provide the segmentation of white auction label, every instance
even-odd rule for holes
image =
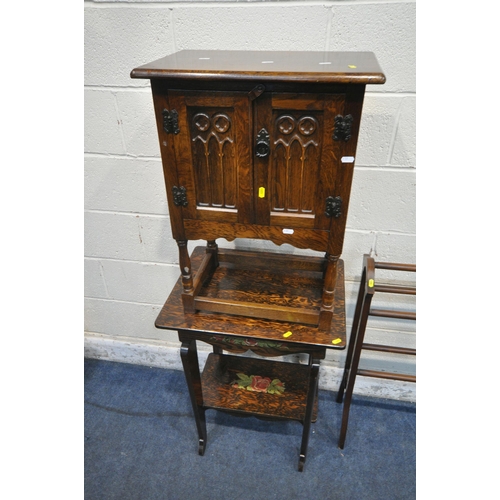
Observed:
[[[344,163],[354,163],[355,158],[352,156],[345,156],[341,158],[341,162]]]

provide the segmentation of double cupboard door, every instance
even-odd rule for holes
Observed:
[[[344,116],[345,93],[322,93],[197,91],[168,89],[168,95],[156,96],[156,111],[159,122],[160,143],[169,151],[164,163],[168,195],[172,199],[171,208],[179,214],[179,225],[185,234],[180,239],[205,239],[245,237],[263,238],[304,248],[326,251],[333,220],[339,224],[336,236],[342,240],[350,185],[350,176],[346,169],[352,169],[352,162],[345,163],[345,149],[353,116]]]

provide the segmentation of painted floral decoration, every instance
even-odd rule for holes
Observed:
[[[246,347],[274,348],[283,349],[290,349],[284,343],[271,341],[267,340],[259,340],[248,338],[228,337],[219,335],[215,335],[210,338],[210,340],[229,344],[237,346]]]
[[[238,379],[230,383],[233,387],[255,392],[261,392],[270,394],[281,395],[285,392],[285,384],[278,379],[271,380],[269,377],[264,377],[257,375],[251,375],[249,376],[243,373],[237,373]]]

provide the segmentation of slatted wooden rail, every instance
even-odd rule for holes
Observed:
[[[416,355],[416,349],[385,345],[364,343],[365,330],[369,316],[387,317],[408,320],[416,320],[416,312],[371,308],[372,299],[375,293],[382,293],[416,295],[416,287],[411,286],[389,285],[377,284],[375,278],[375,269],[380,269],[411,272],[416,272],[416,265],[400,263],[378,262],[368,255],[363,255],[363,269],[346,359],[343,376],[337,397],[337,403],[344,403],[341,428],[339,440],[339,448],[343,449],[347,430],[350,407],[355,381],[357,375],[410,382],[416,382],[416,376],[363,369],[359,369],[359,362],[362,350],[367,350],[406,355]]]

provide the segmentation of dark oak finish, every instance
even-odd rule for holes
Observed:
[[[200,455],[204,455],[207,439],[207,434],[205,416],[205,409],[203,403],[202,387],[199,375],[199,366],[195,339],[190,339],[182,342],[180,353],[192,405],[199,437],[199,446],[198,451]]]
[[[210,408],[270,418],[290,418],[304,423],[298,469],[304,469],[311,422],[316,418],[319,366],[328,349],[345,349],[344,267],[341,258],[365,85],[385,83],[385,78],[372,52],[181,51],[132,70],[131,78],[150,78],[173,237],[178,243],[181,276],[157,318],[156,328],[178,330],[183,365],[198,432],[200,455],[205,452],[207,438],[205,411]],[[255,238],[322,252],[322,258],[238,250],[219,250],[216,239]],[[279,356],[302,352],[309,356],[308,365],[234,356],[250,350],[261,356]],[[196,342],[201,340],[214,347],[201,376],[199,367]],[[207,240],[206,248],[197,247],[189,256],[188,240]]]
[[[202,376],[203,396],[203,403],[206,408],[210,408],[253,415],[258,417],[291,419],[303,422],[305,418],[309,377],[309,366],[254,358],[245,358],[238,356],[210,354],[205,365]],[[268,394],[235,388],[233,382],[238,379],[237,374],[241,372],[248,374],[256,374],[273,379],[279,379],[285,387],[283,394]],[[313,413],[313,422],[317,417],[317,397]]]
[[[179,339],[182,343],[181,356],[198,432],[198,454],[203,455],[206,449],[207,437],[205,410],[212,409],[226,411],[239,415],[250,415],[266,419],[288,419],[297,420],[303,424],[303,430],[299,458],[298,470],[303,471],[306,458],[311,422],[317,418],[318,405],[317,396],[320,359],[324,359],[326,348],[310,347],[303,345],[300,351],[309,354],[309,365],[243,357],[224,354],[219,347],[220,337],[207,334],[179,330]],[[237,387],[240,375],[249,378],[259,377],[268,387],[276,382],[283,388],[281,394],[254,391]],[[196,340],[215,344],[214,353],[209,355],[202,374],[200,375],[197,353]],[[267,355],[280,355],[287,354],[288,350],[283,350],[275,343],[264,342]],[[250,348],[259,352],[259,347],[253,344],[251,339],[246,339]],[[231,346],[228,342],[223,349]]]
[[[380,84],[386,81],[374,55],[368,52],[188,51],[175,53],[132,70],[131,78],[150,78],[152,89],[173,234],[179,245],[179,259],[183,283],[183,303],[186,314],[202,310],[243,315],[312,324],[327,332],[333,319],[332,299],[337,277],[337,264],[342,251],[362,106],[366,84]],[[218,239],[256,238],[324,252],[323,290],[320,308],[307,308],[302,314],[269,303],[266,307],[246,302],[242,295],[216,300],[201,297],[202,283],[212,276],[219,264],[216,247],[201,269],[202,275],[195,277],[186,250],[186,241],[202,239],[214,242]]]
[[[300,421],[304,424],[299,459],[299,471],[304,468],[311,423],[317,416],[317,389],[320,360],[325,358],[326,349],[345,349],[345,301],[343,263],[340,259],[338,266],[338,278],[333,298],[334,319],[328,332],[307,324],[251,318],[239,315],[199,311],[194,314],[185,314],[183,306],[183,276],[178,280],[156,320],[156,328],[177,330],[181,344],[181,356],[198,432],[198,453],[204,454],[207,441],[205,411],[211,408],[269,418],[286,418]],[[260,287],[260,294],[247,287],[247,293],[264,305],[278,300],[283,303],[295,300],[289,296],[287,280],[292,280],[294,289],[301,289],[302,299],[290,308],[302,311],[301,301],[307,302],[310,307],[321,307],[321,275],[324,268],[324,260],[311,257],[304,259],[290,258],[299,267],[296,277],[291,277],[286,264],[279,254],[271,255],[274,277],[270,281],[270,272],[264,263],[252,263],[251,252],[235,250],[220,250],[218,256],[221,260],[217,269],[223,276],[211,280],[200,291],[201,296],[215,296],[241,289],[233,282],[241,280],[241,272],[249,278],[248,283],[253,279],[250,273],[262,277],[253,284]],[[238,372],[278,379],[286,385],[284,395],[276,395],[247,392],[230,386]],[[268,357],[300,353],[309,354],[309,364],[286,363],[234,356],[248,351]],[[201,376],[197,356],[196,341],[202,341],[213,346],[214,355],[210,355]],[[196,247],[190,258],[193,269],[199,277],[201,267],[209,258],[204,247]],[[227,356],[224,351],[234,353]]]
[[[131,74],[131,78],[160,78],[173,79],[186,77],[204,81],[214,79],[246,79],[250,77],[263,81],[297,81],[309,83],[315,82],[361,84],[385,84],[385,77],[373,54],[369,52],[332,52],[246,51],[185,50],[167,56],[134,69]]]
[[[222,314],[200,311],[194,314],[184,314],[182,299],[182,279],[178,280],[157,318],[155,324],[157,328],[163,329],[191,331],[201,335],[212,334],[241,338],[259,339],[284,343],[288,346],[298,345],[302,349],[306,348],[310,349],[314,346],[335,349],[344,349],[346,344],[345,292],[344,287],[344,263],[340,259],[338,266],[338,277],[334,295],[333,310],[334,321],[332,321],[329,330],[325,331],[311,325],[282,321],[275,321],[236,315]],[[191,261],[195,273],[206,255],[203,247],[196,247],[191,256]],[[233,260],[242,258],[242,252],[234,250],[224,250],[223,256],[232,255]],[[316,261],[312,258],[308,258],[309,266],[317,266]],[[308,279],[317,272],[306,270]],[[306,289],[307,294],[322,292]],[[282,336],[289,331],[293,332],[291,336],[287,337]],[[263,281],[263,286],[271,286],[267,281]],[[288,272],[284,266],[283,273],[287,277]],[[305,296],[302,300],[313,300]],[[226,257],[229,261],[232,257]],[[274,254],[275,259],[279,256]]]
[[[412,286],[380,285],[376,283],[375,268],[400,271],[416,272],[416,265],[412,264],[399,263],[377,262],[368,255],[364,255],[362,272],[353,322],[342,379],[336,401],[344,404],[339,442],[339,448],[344,449],[350,408],[354,386],[357,375],[410,382],[416,382],[416,377],[411,375],[362,369],[358,368],[362,350],[367,350],[406,355],[416,355],[416,349],[376,344],[364,343],[364,337],[369,316],[379,316],[411,320],[416,320],[416,313],[407,311],[386,310],[374,309],[370,306],[375,293],[409,294],[416,295],[416,287]]]

